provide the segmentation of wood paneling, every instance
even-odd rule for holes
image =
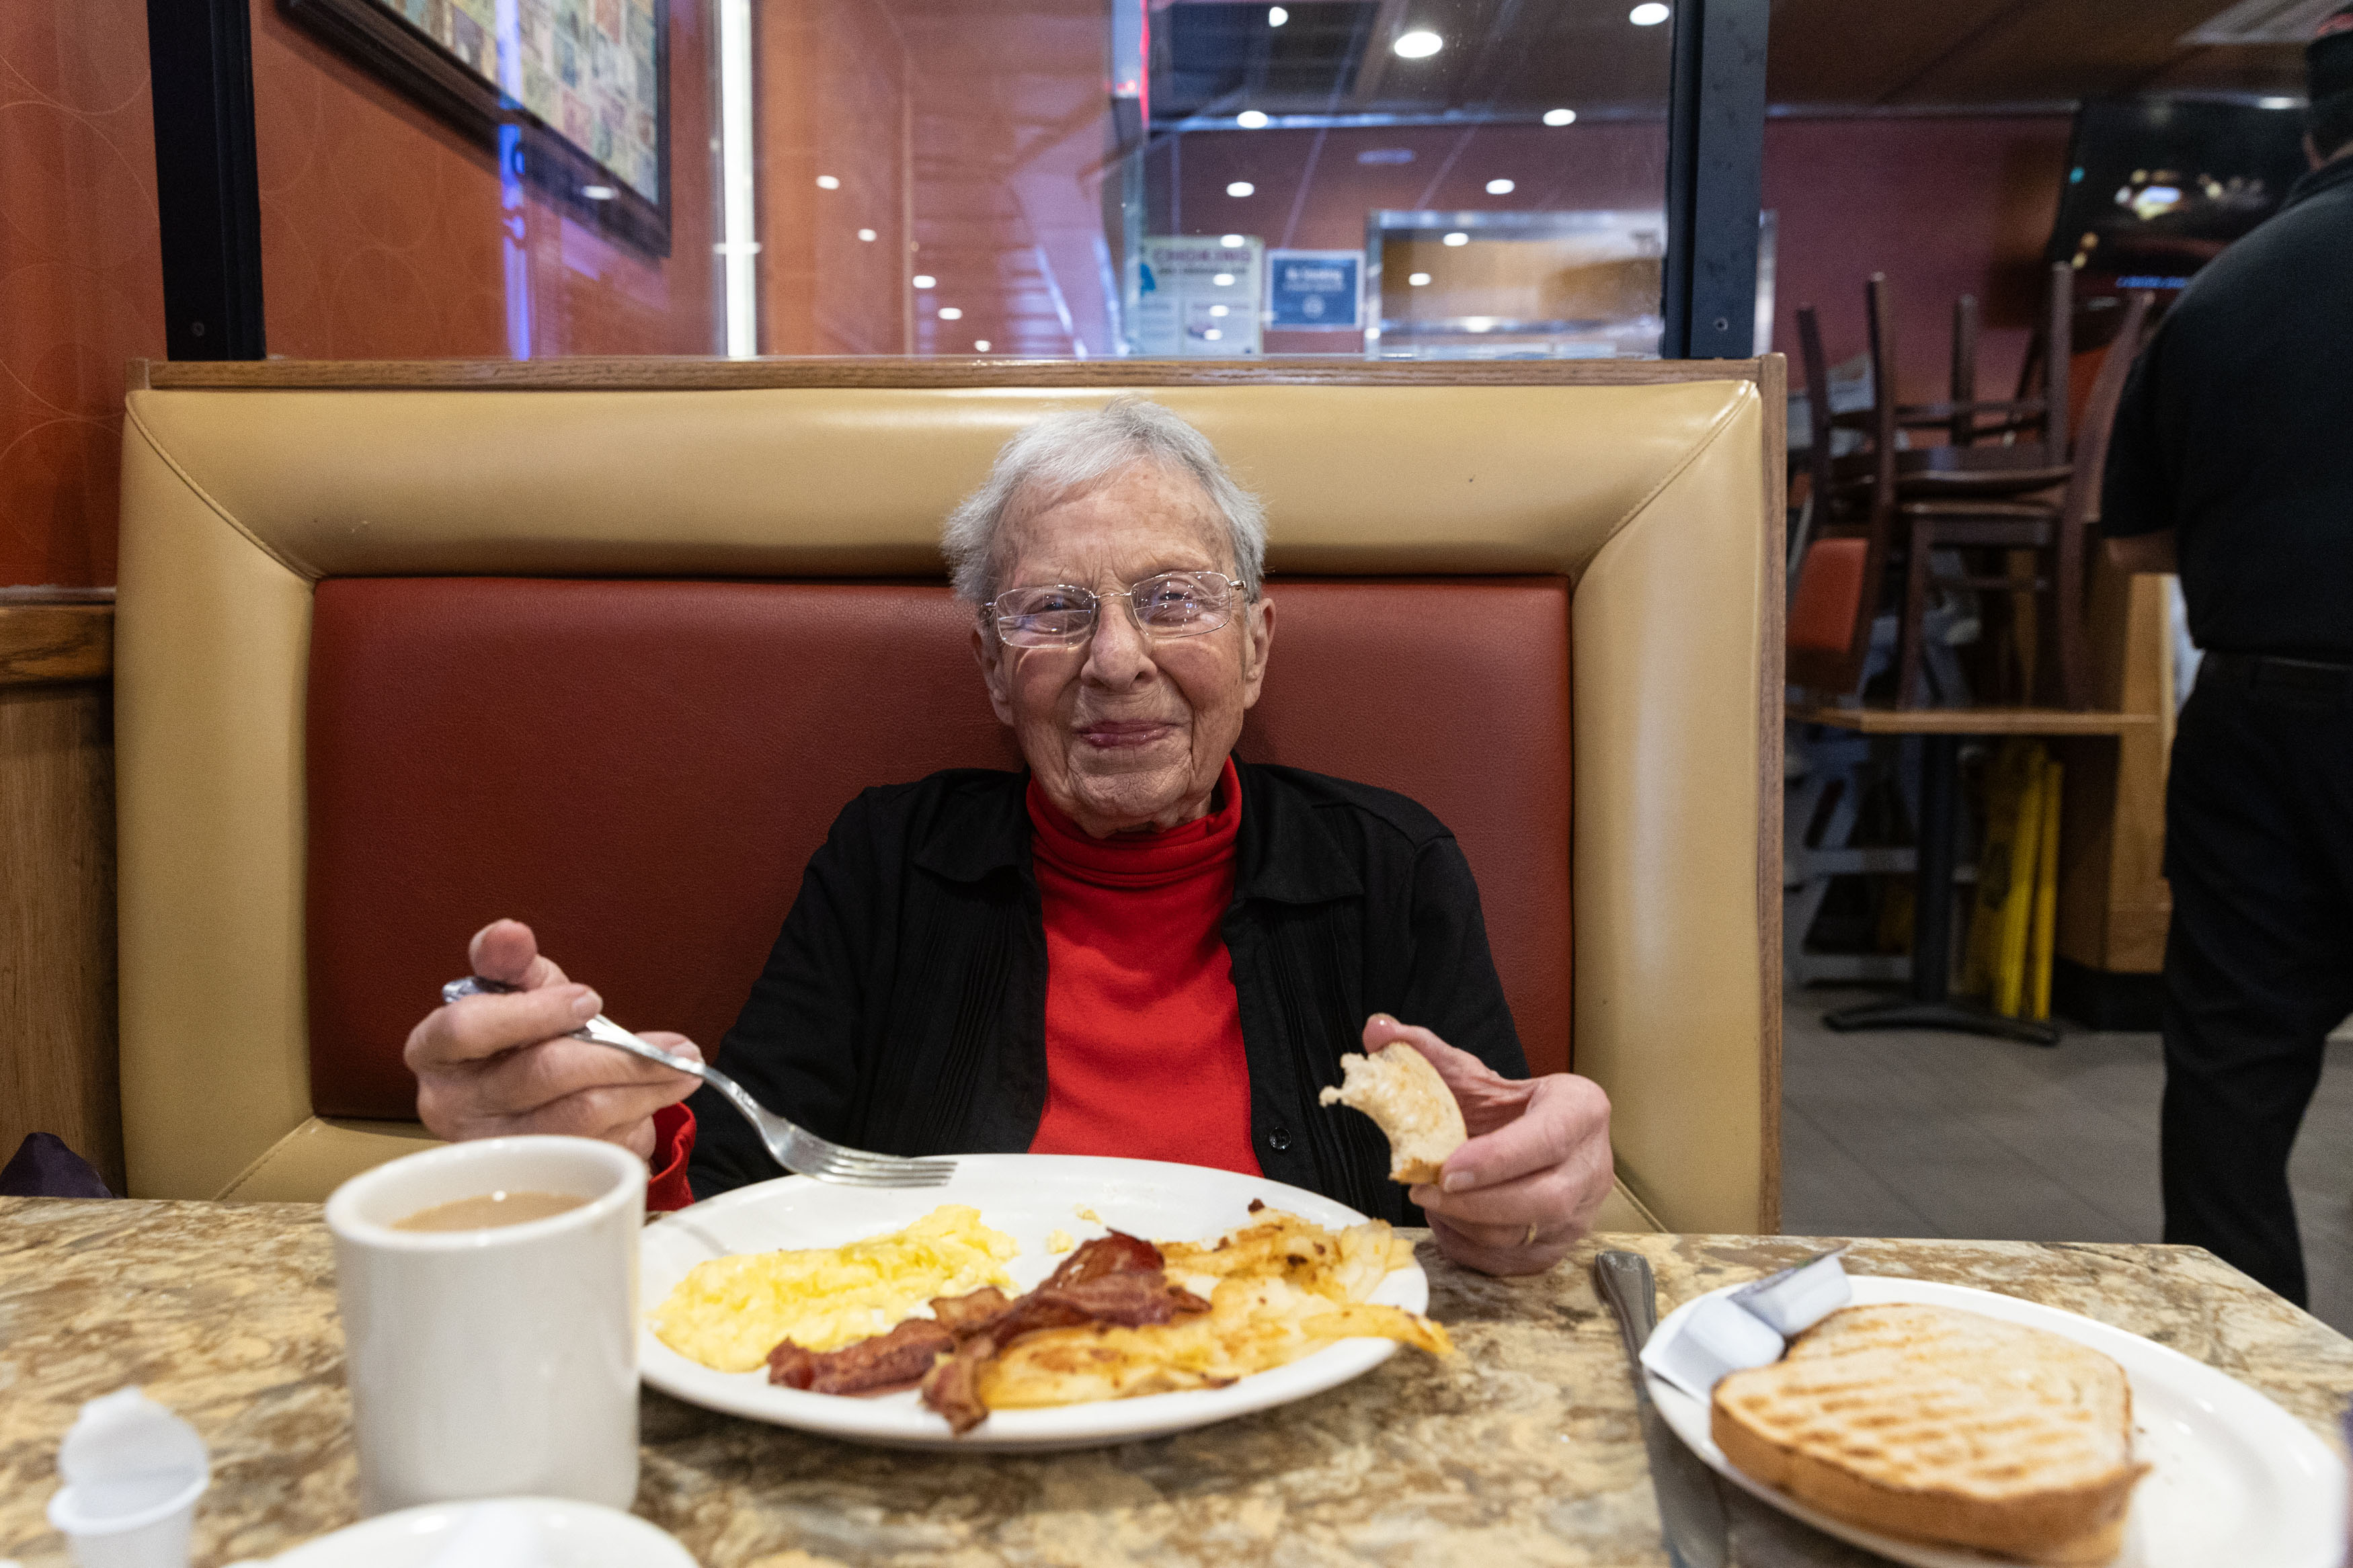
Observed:
[[[124,1187],[117,1071],[111,684],[101,680],[0,685],[0,1160],[35,1130],[55,1133],[91,1163],[118,1193]],[[41,616],[24,607],[0,606],[0,664],[20,625]]]
[[[1791,705],[1787,715],[1793,720],[1875,735],[1947,734],[1968,736],[2036,735],[2057,736],[2116,735],[2156,726],[2155,717],[2147,714],[2023,708],[1957,708],[1906,710]]]

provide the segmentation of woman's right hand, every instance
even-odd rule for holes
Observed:
[[[434,1135],[451,1142],[526,1133],[570,1134],[612,1142],[649,1159],[655,1150],[654,1113],[691,1095],[700,1080],[639,1058],[570,1037],[570,1032],[602,1010],[602,1001],[590,987],[570,983],[555,964],[539,952],[530,927],[503,919],[482,929],[469,944],[471,973],[519,986],[515,993],[470,995],[434,1010],[410,1032],[404,1060],[418,1080],[418,1117]],[[701,1060],[700,1049],[679,1034],[646,1032],[642,1037],[666,1049]]]

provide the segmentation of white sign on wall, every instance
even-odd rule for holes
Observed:
[[[1228,245],[1217,237],[1155,237],[1143,239],[1138,257],[1137,298],[1132,319],[1134,353],[1145,355],[1179,357],[1248,357],[1261,353],[1260,307],[1263,285],[1263,242],[1256,237],[1238,237],[1240,245]]]

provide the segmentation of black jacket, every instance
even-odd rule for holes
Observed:
[[[2232,246],[2192,280],[2136,364],[2115,424],[2105,476],[2102,530],[2112,538],[2176,530],[2180,580],[2193,640],[2209,650],[2353,659],[2353,158],[2306,175],[2278,214]]]
[[[821,1135],[859,1147],[907,1155],[1025,1151],[1045,1110],[1047,952],[1021,773],[962,769],[864,793],[844,810],[807,867],[799,895],[717,1063],[760,1100]],[[1361,1113],[1315,1103],[1375,1011],[1426,1026],[1508,1077],[1525,1077],[1525,1061],[1489,951],[1474,881],[1456,840],[1432,815],[1402,795],[1300,771],[1237,763],[1242,795],[1234,900],[1223,921],[1249,1066],[1253,1141],[1263,1173],[1399,1223],[1419,1223],[1403,1188],[1388,1181],[1387,1141]],[[706,1088],[691,1102],[699,1123],[689,1178],[698,1198],[779,1173],[749,1126]]]

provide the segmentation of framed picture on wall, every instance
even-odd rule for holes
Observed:
[[[510,168],[548,194],[576,218],[644,250],[666,257],[670,249],[668,62],[669,0],[279,0],[281,10],[401,90],[499,152]]]

